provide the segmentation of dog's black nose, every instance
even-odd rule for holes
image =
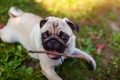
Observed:
[[[47,45],[52,47],[57,44],[57,41],[56,40],[52,40],[48,43],[49,44]]]

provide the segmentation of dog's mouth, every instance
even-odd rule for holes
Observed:
[[[56,60],[60,58],[62,56],[50,54],[47,54],[48,58]],[[56,51],[49,51],[52,52],[58,52]]]

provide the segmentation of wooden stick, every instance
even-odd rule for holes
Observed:
[[[55,52],[42,51],[30,51],[32,50],[28,51],[28,52],[32,53],[36,53],[49,54],[56,55],[68,57],[81,59],[86,59],[85,56],[81,56],[75,55],[66,54]]]

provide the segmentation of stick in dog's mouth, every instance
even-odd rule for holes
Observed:
[[[80,55],[73,55],[60,53],[56,52],[44,51],[34,51],[30,50],[27,52],[33,53],[37,53],[48,54],[55,55],[68,57],[73,58],[77,58],[82,60],[86,60],[88,59],[84,56]],[[91,65],[91,61],[87,61],[86,63],[89,70],[94,70],[93,67],[93,65]]]
[[[86,59],[85,56],[80,55],[82,56],[78,55],[74,55],[66,54],[55,52],[43,51],[35,51],[29,50],[28,52],[32,53],[36,53],[49,54],[56,55],[68,57],[72,58],[85,59]]]

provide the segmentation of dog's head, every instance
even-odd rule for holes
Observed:
[[[43,48],[48,51],[58,52],[60,53],[64,53],[65,49],[69,48],[70,45],[68,45],[76,42],[72,42],[70,41],[72,37],[73,35],[74,37],[73,30],[74,30],[78,32],[79,31],[79,27],[71,21],[66,18],[61,19],[63,18],[61,18],[53,17],[50,17],[46,18],[40,21],[41,35]],[[49,55],[48,55],[48,57],[53,59],[57,59],[61,56]],[[75,41],[74,39],[73,41]]]

